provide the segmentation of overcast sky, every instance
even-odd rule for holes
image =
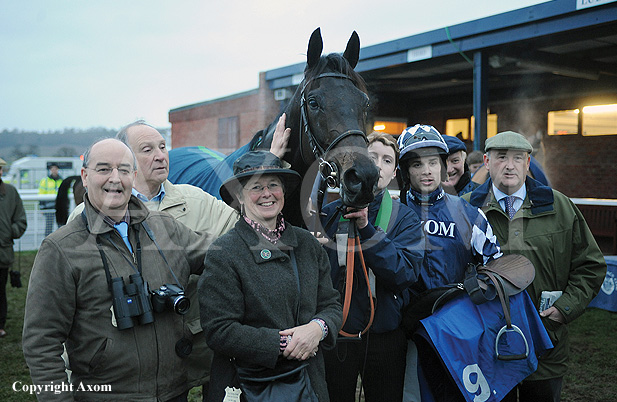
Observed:
[[[259,72],[305,61],[306,50],[311,31],[321,26],[325,52],[342,52],[352,31],[356,30],[364,47],[540,3],[536,0],[463,1],[459,0],[327,0],[298,1],[266,0],[182,0],[174,1],[152,0],[0,0],[0,129],[47,130],[101,126],[116,129],[140,117],[159,127],[169,127],[168,110],[257,88]]]

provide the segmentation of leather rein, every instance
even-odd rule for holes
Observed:
[[[343,319],[339,333],[342,336],[350,338],[356,338],[360,339],[371,327],[374,319],[375,309],[374,301],[368,271],[363,256],[361,245],[355,220],[349,222],[349,226],[347,243],[346,262],[346,270],[345,289],[343,307]],[[353,279],[355,268],[354,261],[356,248],[358,253],[367,287],[370,306],[370,316],[369,321],[364,329],[359,334],[352,334],[342,330],[347,320],[351,304],[351,300],[353,289]]]

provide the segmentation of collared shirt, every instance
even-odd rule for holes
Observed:
[[[130,217],[129,212],[127,207],[127,211],[125,213],[124,217],[118,222],[116,222],[108,216],[104,214],[97,210],[98,214],[101,216],[105,223],[106,223],[114,229],[116,224],[122,222],[126,222],[130,227]]]
[[[516,213],[520,209],[526,196],[526,186],[524,182],[520,189],[510,195],[515,197],[513,204],[513,207]],[[503,211],[506,211],[506,198],[508,195],[501,191],[493,184],[492,185],[493,193]]]
[[[160,203],[163,199],[165,195],[165,192],[163,183],[161,183],[159,193],[151,199],[149,199],[144,195],[138,191],[134,188],[132,190],[132,194],[137,197],[140,201],[145,202],[150,202],[155,201]]]
[[[103,221],[114,229],[122,238],[130,252],[133,253],[132,248],[129,241],[128,242],[128,237],[125,239],[120,231],[117,227],[117,225],[125,221],[127,225],[127,235],[128,233],[128,228],[130,225],[130,215],[127,207],[124,217],[118,222],[116,222],[108,216],[104,214],[97,210],[99,214],[103,219]]]

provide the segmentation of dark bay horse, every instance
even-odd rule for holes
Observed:
[[[378,178],[378,172],[374,164],[368,157],[365,130],[367,109],[369,105],[364,81],[354,69],[358,61],[360,46],[358,35],[353,31],[343,55],[334,53],[322,57],[323,43],[319,27],[313,32],[309,41],[304,78],[285,110],[287,117],[286,124],[291,130],[288,148],[284,158],[304,178],[301,190],[287,196],[283,213],[287,220],[296,225],[306,226],[306,205],[318,171],[332,187],[338,187],[345,206],[362,207],[371,202]],[[170,151],[170,171],[169,178],[172,182],[193,184],[218,197],[219,184],[232,174],[231,169],[233,162],[243,153],[253,149],[269,149],[278,117],[267,128],[256,133],[251,142],[228,156],[200,147],[179,148]]]

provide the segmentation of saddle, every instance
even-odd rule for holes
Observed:
[[[427,290],[421,294],[408,306],[403,314],[403,327],[408,338],[418,329],[420,320],[429,316],[449,301],[466,292],[474,304],[481,304],[498,298],[502,306],[506,323],[498,332],[495,342],[496,355],[499,360],[516,360],[528,358],[529,346],[521,330],[511,322],[509,297],[517,294],[525,290],[535,277],[535,269],[532,263],[525,256],[513,254],[503,256],[484,265],[468,264],[463,283],[450,284],[444,287]],[[509,355],[500,354],[498,345],[501,337],[508,332],[514,332],[520,335],[525,342],[526,350],[525,354]]]

